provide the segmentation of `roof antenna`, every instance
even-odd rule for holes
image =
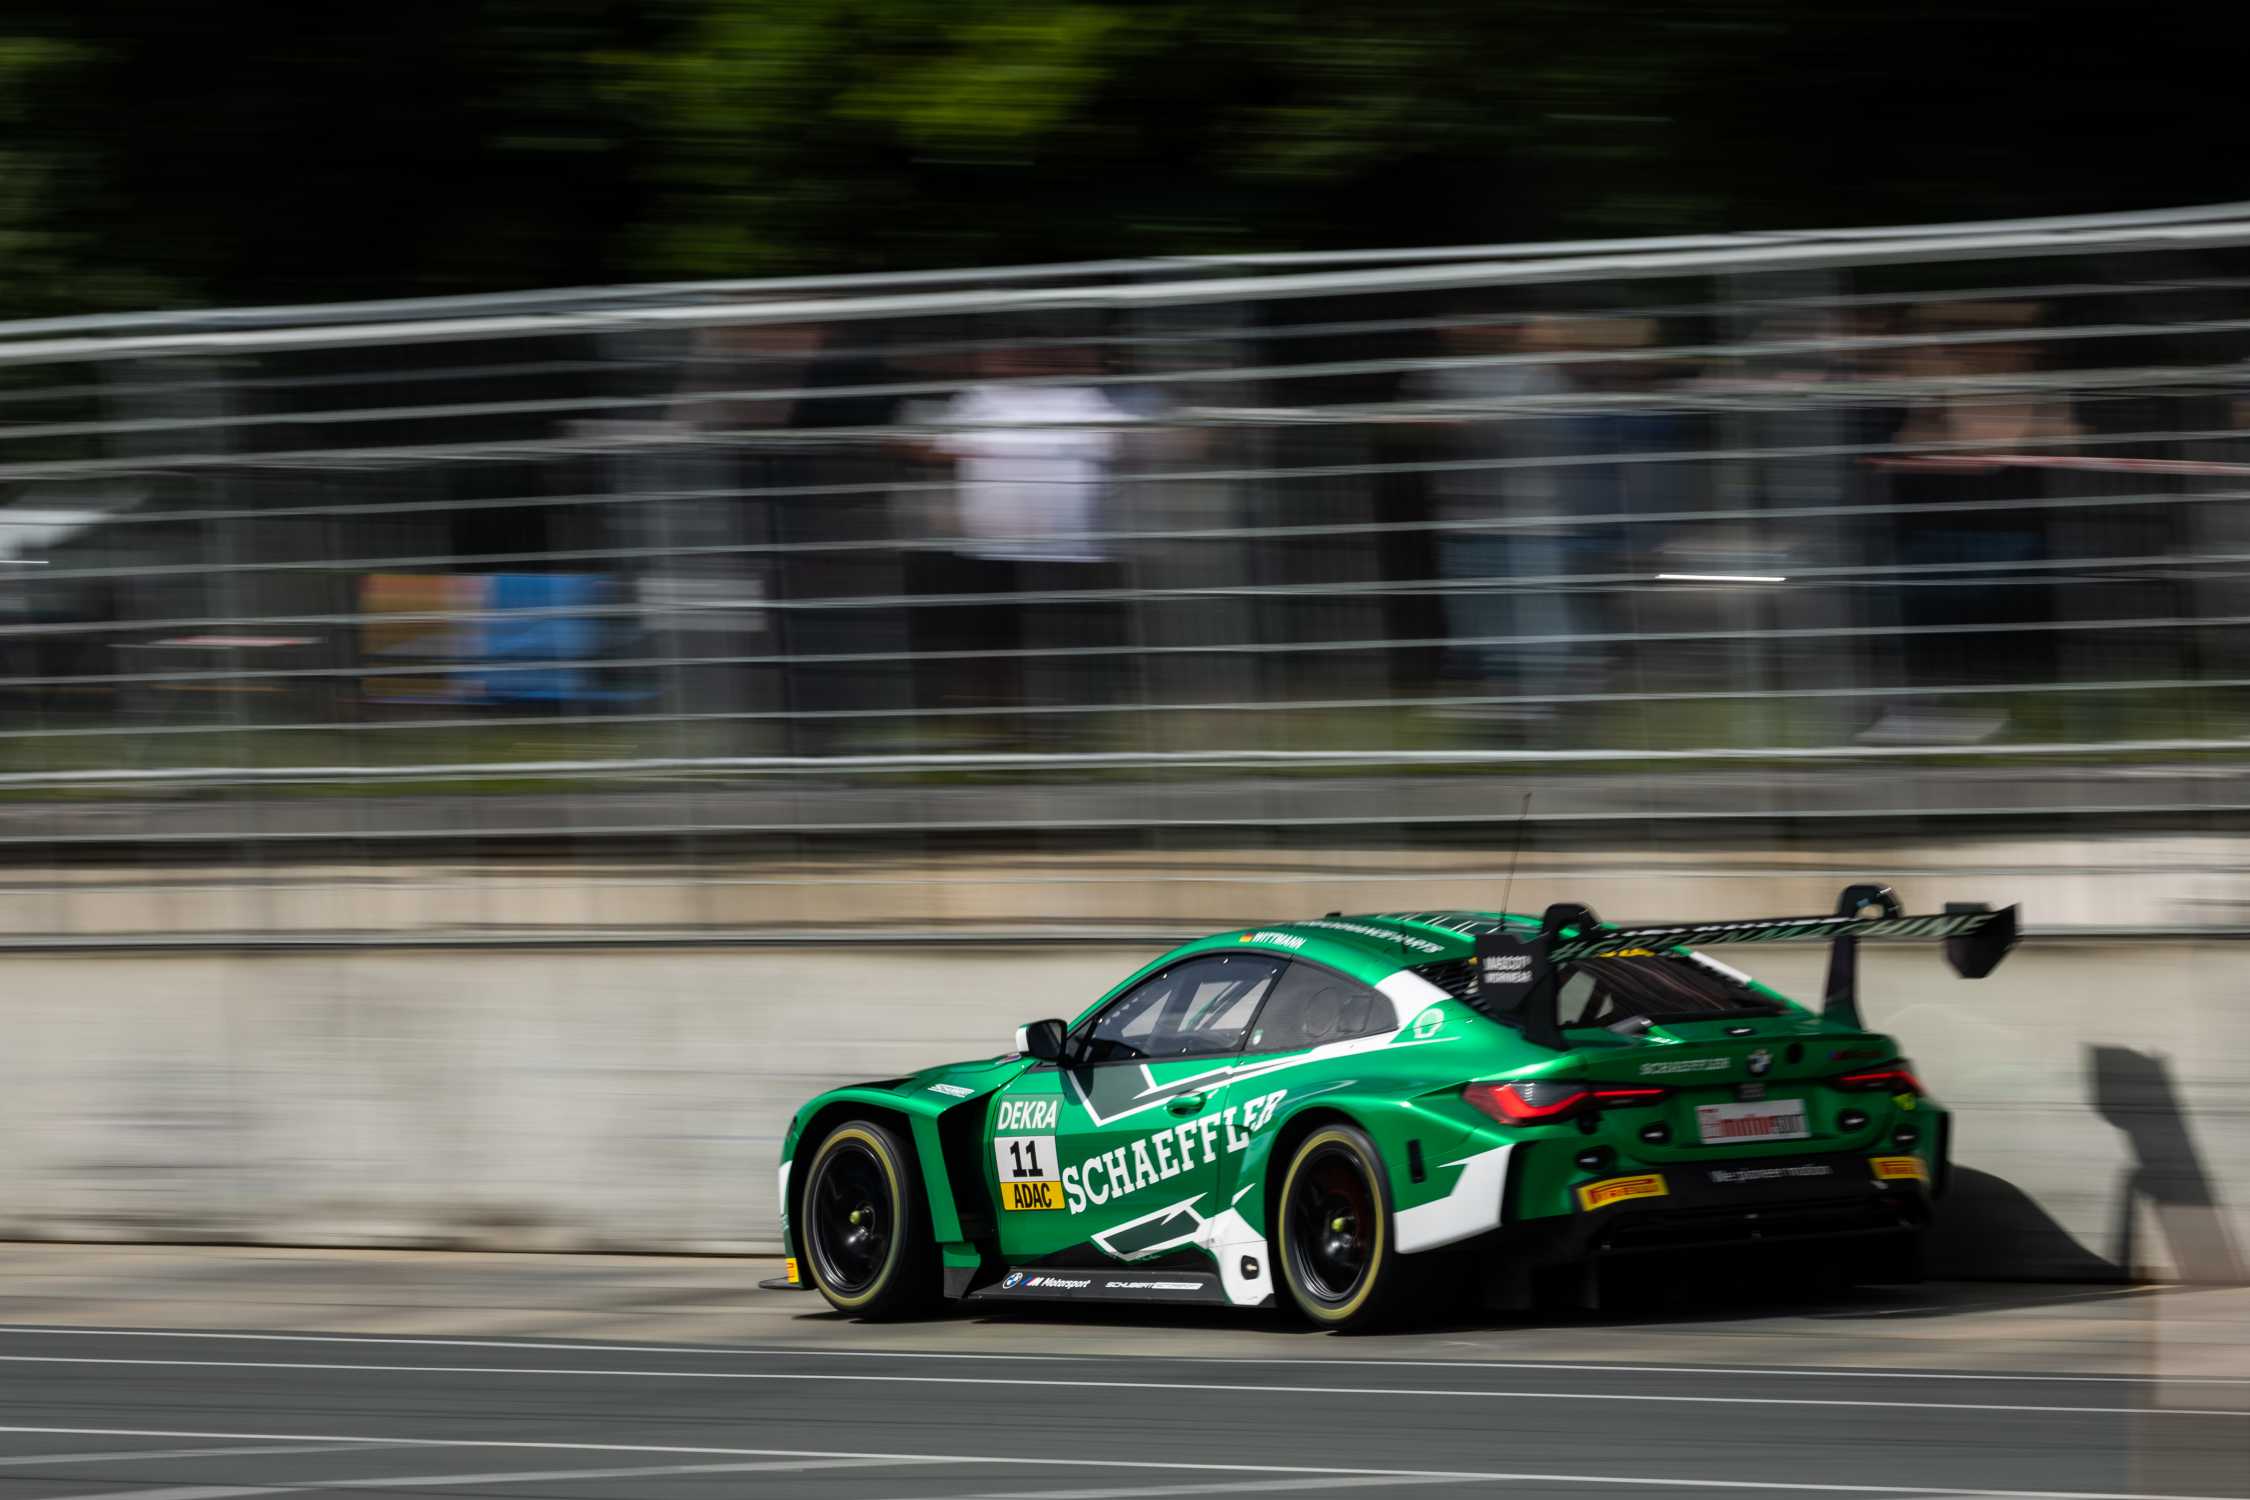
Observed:
[[[1524,794],[1515,833],[1514,846],[1511,857],[1511,862],[1500,908],[1500,913],[1504,920],[1508,912],[1508,903],[1521,851],[1524,831],[1533,794],[1528,791]]]

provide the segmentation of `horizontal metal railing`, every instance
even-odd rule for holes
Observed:
[[[2229,776],[2250,746],[2250,451],[2250,204],[2171,212],[1889,229],[1105,262],[61,319],[0,325],[0,846],[10,864],[434,857],[500,845],[534,859],[667,858],[701,869],[785,849],[1091,846],[1139,849],[1494,839],[1534,785],[1533,837],[1723,843],[1792,828],[1953,841],[2112,825],[2207,830],[2250,809]],[[1100,509],[1071,535],[1100,565],[994,594],[958,575],[992,540],[956,515],[966,478],[944,451],[970,438],[1107,435]],[[945,404],[1011,352],[1031,357],[1006,383],[1111,402],[1109,416],[966,422]],[[2005,721],[1993,732],[1885,736],[1890,717]]]

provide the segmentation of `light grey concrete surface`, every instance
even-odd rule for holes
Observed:
[[[1020,1020],[1073,1012],[1153,950],[1129,947],[909,949],[847,945],[781,950],[11,956],[0,968],[0,1237],[40,1239],[192,1240],[576,1250],[747,1251],[773,1247],[775,1149],[795,1105],[822,1086],[1000,1050]],[[2226,941],[2129,945],[2032,940],[1983,983],[1954,980],[1933,948],[1879,947],[1864,956],[1864,1009],[1872,1024],[1897,1032],[1935,1091],[1956,1109],[1960,1185],[1939,1243],[1939,1270],[1987,1275],[2240,1280],[2250,1223],[2250,1013],[2233,972],[2246,950]],[[1815,949],[1763,949],[1749,966],[1796,994],[1815,991],[1823,955]]]
[[[1700,1282],[1636,1310],[1532,1320],[1447,1316],[1373,1337],[1338,1337],[1272,1311],[967,1305],[912,1324],[853,1324],[811,1294],[754,1291],[770,1260],[0,1245],[0,1487],[17,1500],[238,1500],[339,1491],[550,1496],[563,1500],[1108,1500],[1349,1492],[1450,1496],[1973,1496],[2011,1500],[2241,1500],[2250,1493],[2249,1289],[1943,1283],[1831,1292]]]
[[[755,1283],[781,1273],[778,1259],[619,1255],[539,1255],[320,1248],[0,1243],[0,1344],[12,1328],[98,1328],[627,1343],[913,1353],[1228,1356],[1298,1355],[1336,1361],[1429,1358],[1846,1367],[1868,1370],[1992,1370],[2235,1382],[2240,1409],[2250,1410],[2250,1288],[1979,1282],[1852,1288],[1824,1293],[1759,1285],[1684,1284],[1661,1302],[1616,1312],[1448,1318],[1375,1336],[1333,1337],[1281,1313],[1221,1309],[1049,1304],[961,1304],[932,1319],[884,1325],[840,1318],[816,1294],[761,1291]]]

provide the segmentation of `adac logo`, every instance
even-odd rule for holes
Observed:
[[[1763,1048],[1750,1053],[1747,1059],[1748,1072],[1754,1076],[1761,1076],[1769,1072],[1773,1061],[1771,1053]]]
[[[1020,1271],[1011,1271],[1003,1280],[1001,1284],[1003,1290],[1014,1289],[1023,1282],[1024,1274]]]

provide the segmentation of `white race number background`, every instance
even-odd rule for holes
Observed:
[[[1053,1135],[1030,1136],[999,1136],[994,1139],[997,1179],[1003,1183],[1021,1181],[1060,1181],[1060,1162]]]

